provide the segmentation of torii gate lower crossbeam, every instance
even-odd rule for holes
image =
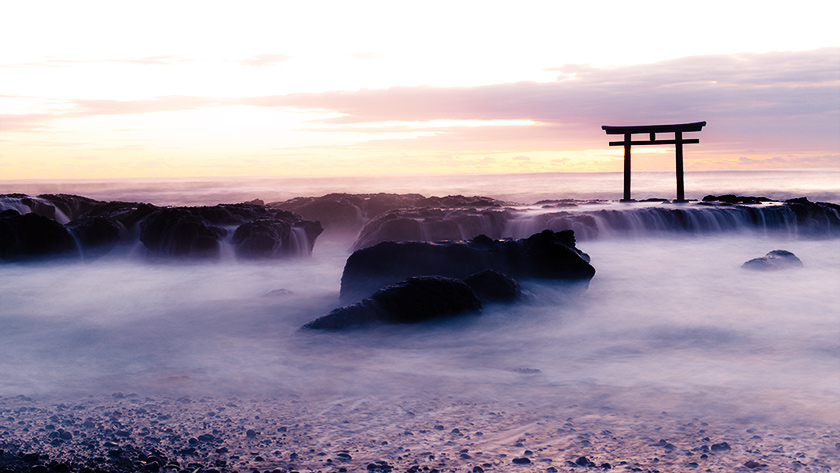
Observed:
[[[706,121],[683,124],[635,126],[602,126],[603,130],[609,135],[617,134],[624,135],[623,141],[610,142],[609,146],[624,146],[624,196],[622,201],[631,201],[631,145],[649,145],[674,144],[676,149],[676,180],[677,202],[685,202],[684,191],[683,153],[682,144],[698,144],[700,139],[683,139],[683,132],[699,132],[706,125]],[[656,139],[656,133],[674,133],[674,140],[669,140]],[[649,134],[650,140],[632,141],[632,134]]]

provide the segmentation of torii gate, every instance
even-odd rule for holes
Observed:
[[[609,146],[624,146],[624,197],[620,201],[631,201],[631,145],[649,145],[672,144],[676,145],[676,185],[677,197],[676,202],[684,202],[683,155],[682,144],[698,144],[700,139],[683,139],[682,134],[686,132],[699,132],[706,125],[706,121],[683,124],[634,126],[601,126],[607,135],[624,134],[624,141],[609,142]],[[655,133],[674,133],[674,140],[656,140]],[[649,133],[650,140],[632,141],[631,134]]]

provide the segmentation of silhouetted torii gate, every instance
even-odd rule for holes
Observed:
[[[624,134],[624,141],[609,142],[609,146],[624,146],[624,196],[622,201],[631,201],[631,145],[649,145],[672,144],[676,145],[676,178],[677,202],[685,202],[684,193],[683,164],[683,155],[682,144],[698,144],[700,139],[683,139],[682,134],[686,132],[699,132],[706,125],[706,121],[683,124],[636,126],[601,126],[607,135]],[[650,140],[631,141],[631,135],[643,133],[649,134]],[[656,139],[656,133],[674,133],[674,139],[668,140]]]

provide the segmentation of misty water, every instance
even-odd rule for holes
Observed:
[[[840,238],[744,231],[715,234],[611,235],[577,242],[579,248],[590,255],[597,272],[584,296],[569,298],[558,282],[524,281],[526,300],[518,305],[488,305],[482,314],[433,324],[380,326],[343,333],[302,332],[298,327],[337,307],[341,273],[353,238],[318,240],[312,256],[273,261],[151,262],[129,247],[92,262],[17,263],[0,265],[0,394],[57,397],[118,392],[181,396],[297,397],[313,402],[360,396],[385,401],[403,396],[484,399],[505,403],[557,403],[636,412],[672,411],[690,415],[806,422],[810,419],[840,419]],[[616,199],[613,175],[544,178],[514,189],[506,186],[523,176],[481,177],[471,183],[451,178],[414,187],[425,195],[468,194],[534,202],[538,199],[578,197]],[[144,199],[136,183],[110,183],[98,194],[73,187],[72,192],[101,199],[141,200],[159,204],[235,202],[272,196],[254,194],[254,182],[213,183],[184,187],[176,198],[161,185],[148,185]],[[745,181],[743,174],[695,180],[689,198],[731,192],[750,194],[767,183]],[[794,252],[805,267],[782,272],[748,272],[740,264],[777,248]],[[412,191],[409,184],[360,179],[335,191]],[[786,181],[785,197],[807,196],[812,177],[791,173]],[[671,197],[672,176],[653,173],[644,193]],[[319,196],[328,192],[322,179],[278,192]],[[828,179],[809,190],[837,203],[839,181]]]

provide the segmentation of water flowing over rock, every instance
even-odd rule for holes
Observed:
[[[356,300],[380,288],[414,276],[434,275],[462,279],[479,272],[490,269],[506,274],[518,280],[532,278],[555,279],[579,283],[585,287],[596,271],[589,263],[589,257],[575,247],[574,231],[551,232],[547,230],[517,241],[512,239],[498,240],[481,235],[469,241],[421,242],[385,242],[356,251],[348,258],[342,275],[340,297],[345,302]]]
[[[78,243],[83,255],[84,259],[94,259],[102,256],[110,252],[116,245],[125,231],[125,227],[118,221],[110,217],[83,217],[72,221],[65,226],[73,235]]]
[[[356,194],[335,193],[317,197],[297,197],[286,201],[269,203],[270,207],[294,212],[306,219],[319,221],[328,232],[357,234],[368,221],[388,212],[404,209],[429,209],[476,208],[499,208],[504,204],[494,199],[477,196],[467,197],[459,195],[442,197],[425,197],[419,194],[391,194],[387,193],[369,194]]]
[[[359,249],[385,241],[424,241],[465,240],[483,234],[493,238],[501,238],[507,223],[511,218],[510,211],[498,209],[433,209],[415,209],[391,211],[374,219],[364,227],[353,246],[354,250]]]
[[[786,250],[774,250],[759,258],[755,258],[743,263],[742,268],[751,270],[762,271],[773,271],[803,267],[802,261],[791,252]]]
[[[185,208],[160,209],[151,214],[140,224],[140,240],[153,254],[172,256],[219,257],[221,247],[220,240],[227,234],[227,230],[218,226],[208,224],[202,218]]]
[[[0,252],[5,260],[71,253],[89,259],[102,257],[123,242],[127,248],[141,242],[149,255],[159,257],[219,258],[224,247],[232,248],[230,252],[244,258],[272,258],[311,254],[316,239],[323,230],[318,222],[306,221],[296,214],[256,204],[225,204],[201,207],[158,207],[150,204],[123,202],[103,202],[75,195],[54,194],[31,197],[21,194],[0,195],[0,211],[3,219]]]
[[[356,327],[360,327],[376,323],[417,323],[447,317],[479,312],[482,308],[482,304],[467,284],[462,280],[437,276],[411,277],[403,281],[382,288],[369,297],[358,302],[335,310],[303,326],[303,328],[325,330],[339,330]]]

